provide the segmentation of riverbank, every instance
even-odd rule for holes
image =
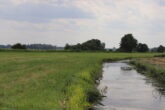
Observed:
[[[140,59],[131,61],[130,63],[135,66],[137,70],[141,73],[148,75],[152,77],[156,80],[160,82],[165,84],[165,67],[164,69],[165,62],[162,63],[162,62],[158,64],[157,61],[159,60],[155,61],[154,62],[154,58],[150,58],[150,60],[148,59]]]
[[[149,82],[154,82],[153,84],[160,93],[165,95],[165,67],[164,69],[165,65],[163,64],[165,64],[164,60],[165,62],[165,59],[163,58],[143,58],[145,59],[140,59],[129,62],[133,65],[134,65],[137,70],[138,71],[143,74],[150,78],[151,81]]]
[[[55,53],[43,52],[0,52],[0,89],[1,87],[0,94],[1,97],[0,102],[0,109],[5,110],[17,109],[18,110],[65,110],[86,110],[91,108],[96,102],[100,97],[99,93],[96,87],[96,80],[101,77],[102,73],[102,64],[104,59],[111,59],[115,60],[119,59],[132,58],[153,57],[155,55],[160,55],[157,53],[84,53],[62,52]]]

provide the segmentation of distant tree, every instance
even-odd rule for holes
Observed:
[[[69,50],[67,49],[76,51],[87,50],[104,50],[105,48],[105,43],[102,43],[100,40],[96,39],[91,39],[93,40],[89,40],[81,44],[79,43],[76,45],[72,45],[66,44],[65,46],[65,50]]]
[[[79,42],[78,44],[74,46],[74,49],[77,50],[82,50],[82,46]]]
[[[71,46],[67,43],[64,48],[66,50],[70,49]]]
[[[153,47],[155,48],[151,48],[150,51],[153,52],[157,52],[157,47]]]
[[[105,48],[105,43],[101,43],[101,41],[97,39],[91,39],[93,40],[89,40],[83,43],[82,44],[82,50],[104,50]]]
[[[161,45],[157,48],[157,52],[164,52],[165,51],[165,47]]]
[[[10,48],[15,49],[26,49],[26,46],[19,43],[15,44]]]
[[[3,49],[10,48],[11,48],[11,45],[0,45],[0,48],[5,48]]]
[[[140,52],[148,52],[149,50],[148,46],[146,45],[148,44],[145,44],[139,43],[136,48],[137,51]]]
[[[120,51],[128,52],[132,52],[136,47],[137,45],[137,41],[133,36],[132,34],[127,34],[123,37],[122,38],[120,44]]]
[[[40,49],[51,50],[49,49],[54,50],[58,47],[48,44],[30,44],[25,46],[29,49]]]
[[[113,49],[109,49],[106,51],[110,52],[113,52]]]
[[[77,45],[72,45],[70,48],[70,50],[77,51],[81,51],[82,50],[82,46],[79,42]]]

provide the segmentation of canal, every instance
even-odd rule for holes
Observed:
[[[98,88],[104,97],[101,102],[104,105],[96,105],[94,108],[97,110],[165,110],[165,96],[159,92],[155,86],[154,87],[153,81],[152,81],[147,77],[139,73],[134,69],[130,70],[123,70],[122,67],[126,67],[130,66],[126,63],[122,61],[117,61],[119,62],[108,63],[104,63],[103,68],[103,75],[99,85],[98,84]]]

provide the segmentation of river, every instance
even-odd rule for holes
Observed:
[[[103,98],[101,102],[104,105],[96,105],[94,108],[97,110],[165,110],[165,96],[161,94],[154,85],[152,81],[147,77],[139,73],[134,69],[129,71],[123,70],[120,68],[123,67],[128,66],[127,63],[126,63],[122,61],[118,61],[118,62],[109,63],[105,63],[103,66],[103,75],[99,85],[98,84],[98,88],[105,97]]]

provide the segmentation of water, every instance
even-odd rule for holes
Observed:
[[[147,77],[140,74],[135,70],[125,71],[120,68],[124,66],[128,66],[126,63],[122,62],[117,62],[113,63],[105,63],[103,66],[103,77],[99,84],[98,88],[102,93],[102,94],[106,96],[106,97],[103,98],[101,102],[104,105],[99,105],[95,106],[95,109],[98,110],[165,110],[165,96],[160,93],[154,85],[153,82],[148,79],[147,78]]]

